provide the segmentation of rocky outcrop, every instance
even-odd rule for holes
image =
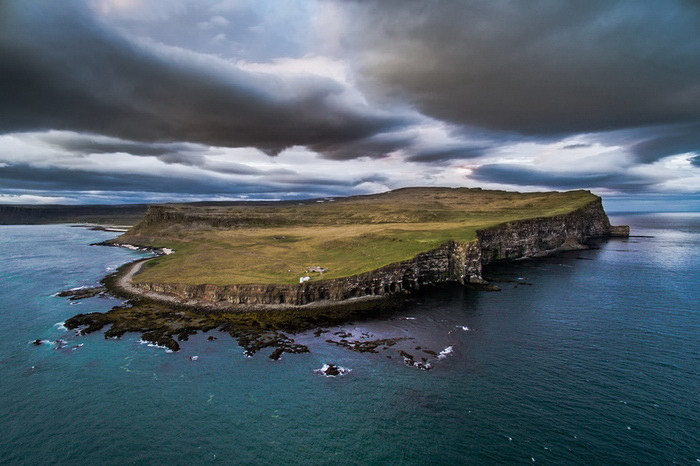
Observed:
[[[610,227],[609,236],[612,237],[629,237],[630,235],[630,227],[627,225],[621,225],[619,226],[612,226]]]
[[[629,233],[629,227],[612,227],[603,209],[601,200],[597,199],[583,207],[569,213],[555,216],[518,220],[479,230],[475,241],[449,241],[437,248],[417,255],[412,259],[388,265],[370,272],[343,278],[306,282],[298,285],[259,285],[249,284],[221,286],[204,284],[197,285],[139,282],[132,284],[145,291],[173,296],[191,303],[195,302],[229,308],[243,305],[248,309],[257,305],[268,308],[272,305],[285,306],[300,306],[320,302],[330,303],[341,302],[357,298],[373,298],[413,291],[427,285],[445,282],[458,282],[462,284],[485,284],[481,274],[483,265],[495,261],[539,256],[562,250],[581,249],[592,238]]]

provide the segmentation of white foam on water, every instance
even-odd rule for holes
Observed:
[[[195,356],[191,356],[188,358],[192,361],[197,361],[199,358],[199,356],[193,355]]]
[[[49,340],[45,339],[40,339],[42,340],[39,340],[41,344],[53,344],[53,342]],[[37,340],[32,340],[27,343],[31,344],[35,344],[35,341]]]
[[[336,377],[336,375],[334,375],[326,374],[326,372],[331,366],[328,364],[323,364],[322,368],[314,370],[314,373],[325,376],[326,377]],[[338,376],[343,376],[352,371],[352,369],[347,368],[340,366],[336,366],[339,372]]]
[[[449,346],[444,349],[438,354],[437,359],[445,359],[445,358],[453,353],[453,346]]]
[[[460,329],[464,331],[468,331],[470,330],[468,326],[464,325],[465,326],[456,325],[455,327]]]
[[[58,329],[56,330],[66,331],[68,330],[66,326],[65,328],[65,322],[59,322],[53,325]]]
[[[430,362],[425,362],[421,360],[415,360],[409,357],[404,356],[403,359],[404,364],[408,366],[417,368],[423,370],[431,370],[433,366]]]
[[[144,344],[150,347],[154,348],[165,349],[166,354],[167,353],[173,353],[173,351],[167,348],[167,347],[163,345],[159,345],[152,342],[140,339],[138,341],[139,344]]]
[[[400,319],[407,320],[416,320],[416,317],[405,316],[407,317],[403,317]]]

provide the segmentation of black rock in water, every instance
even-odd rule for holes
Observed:
[[[70,300],[77,300],[94,297],[95,296],[103,296],[106,292],[105,287],[100,286],[98,287],[72,289],[59,292],[56,296],[61,297],[69,297]]]

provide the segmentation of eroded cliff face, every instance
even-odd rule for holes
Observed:
[[[587,241],[592,238],[610,235],[612,227],[602,205],[602,201],[598,199],[579,209],[568,214],[551,217],[513,221],[478,231],[478,241],[480,245],[483,264],[499,260],[515,259],[540,256],[559,250],[568,250],[584,248]]]
[[[476,241],[450,241],[433,250],[422,253],[410,260],[388,265],[373,271],[349,277],[318,281],[312,281],[297,285],[231,285],[227,286],[137,282],[133,285],[149,291],[173,295],[185,300],[209,304],[234,305],[286,305],[299,306],[319,302],[331,303],[356,298],[369,298],[413,291],[427,285],[445,282],[458,282],[462,284],[483,284],[482,266],[493,261],[541,256],[557,251],[583,248],[591,238],[622,234],[625,228],[611,226],[602,206],[602,201],[598,199],[581,208],[567,214],[550,217],[513,221],[478,231]]]

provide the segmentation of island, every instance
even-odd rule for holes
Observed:
[[[629,227],[611,225],[599,197],[587,191],[521,193],[470,188],[404,188],[380,194],[299,201],[151,205],[140,222],[105,245],[147,249],[157,252],[157,256],[128,263],[102,281],[108,291],[131,301],[106,313],[81,314],[65,322],[68,328],[82,328],[87,333],[112,325],[104,337],[118,337],[128,331],[141,331],[145,340],[176,350],[180,347],[173,337],[183,340],[199,330],[219,329],[229,332],[251,354],[263,347],[275,346],[274,359],[284,352],[302,352],[306,350],[280,331],[284,329],[323,325],[356,316],[358,312],[375,312],[394,299],[437,284],[453,282],[472,288],[493,289],[482,276],[484,266],[492,262],[541,256],[560,251],[582,249],[594,238],[629,235]],[[376,348],[372,342],[348,343],[349,349]],[[393,342],[381,341],[384,347]]]
[[[319,199],[304,202],[206,206],[188,204],[151,206],[142,221],[110,243],[156,248],[172,253],[135,264],[125,274],[129,279],[114,281],[122,290],[168,301],[175,300],[208,308],[282,308],[322,302],[326,305],[347,300],[368,299],[415,290],[430,284],[452,281],[467,285],[483,285],[482,266],[492,261],[532,257],[566,249],[583,248],[590,238],[624,234],[627,230],[611,226],[602,207],[601,199],[587,191],[525,193],[459,188],[407,188],[375,195]]]

